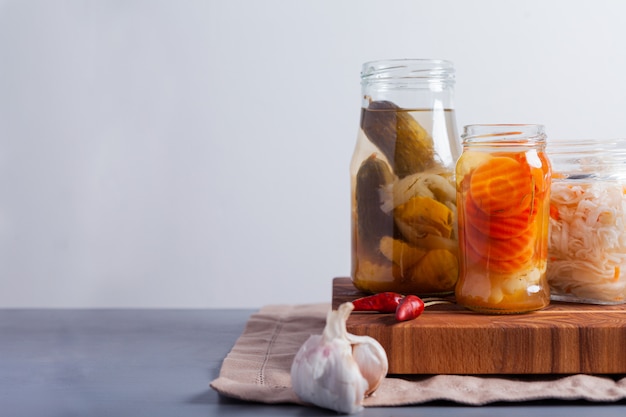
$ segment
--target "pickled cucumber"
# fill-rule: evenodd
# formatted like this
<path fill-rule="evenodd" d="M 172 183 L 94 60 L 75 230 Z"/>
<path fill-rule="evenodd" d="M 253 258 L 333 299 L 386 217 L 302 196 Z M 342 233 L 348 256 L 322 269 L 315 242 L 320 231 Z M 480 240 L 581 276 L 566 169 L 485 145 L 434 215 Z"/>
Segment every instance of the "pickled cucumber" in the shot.
<path fill-rule="evenodd" d="M 394 174 L 401 178 L 414 173 L 423 171 L 435 165 L 434 148 L 433 140 L 429 133 L 409 114 L 407 110 L 402 109 L 392 102 L 388 101 L 371 101 L 367 109 L 362 109 L 361 118 L 361 127 L 370 141 L 380 149 L 390 163 Z"/>
<path fill-rule="evenodd" d="M 356 177 L 356 184 L 355 195 L 356 201 L 357 244 L 361 249 L 373 254 L 378 253 L 378 243 L 383 236 L 389 234 L 389 231 L 394 229 L 393 220 L 392 216 L 382 211 L 379 193 L 380 188 L 393 181 L 393 176 L 387 164 L 376 156 L 376 154 L 373 154 L 361 164 Z"/>

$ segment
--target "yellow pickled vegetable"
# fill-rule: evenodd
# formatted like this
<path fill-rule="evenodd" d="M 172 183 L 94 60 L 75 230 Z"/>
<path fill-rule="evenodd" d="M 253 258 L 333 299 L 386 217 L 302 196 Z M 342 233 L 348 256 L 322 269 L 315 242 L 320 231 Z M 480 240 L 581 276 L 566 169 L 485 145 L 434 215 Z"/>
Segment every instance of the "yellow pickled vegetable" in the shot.
<path fill-rule="evenodd" d="M 394 211 L 394 216 L 396 223 L 404 237 L 410 242 L 417 242 L 426 235 L 430 234 L 447 238 L 451 237 L 454 225 L 453 222 L 453 212 L 445 205 L 431 198 L 416 196 L 398 207 Z"/>
<path fill-rule="evenodd" d="M 360 260 L 356 265 L 353 274 L 353 281 L 356 287 L 363 291 L 375 293 L 387 291 L 388 286 L 395 281 L 395 277 L 401 275 L 400 267 L 391 263 L 383 265 L 379 263 L 372 262 L 365 260 Z"/>
<path fill-rule="evenodd" d="M 456 256 L 448 250 L 442 249 L 430 250 L 410 271 L 412 281 L 421 283 L 419 284 L 428 291 L 437 292 L 443 292 L 453 289 L 457 281 L 459 272 L 458 263 Z"/>
<path fill-rule="evenodd" d="M 426 251 L 412 246 L 402 241 L 388 236 L 386 236 L 381 239 L 380 248 L 381 253 L 389 260 L 400 267 L 403 273 L 415 265 L 426 253 Z"/>

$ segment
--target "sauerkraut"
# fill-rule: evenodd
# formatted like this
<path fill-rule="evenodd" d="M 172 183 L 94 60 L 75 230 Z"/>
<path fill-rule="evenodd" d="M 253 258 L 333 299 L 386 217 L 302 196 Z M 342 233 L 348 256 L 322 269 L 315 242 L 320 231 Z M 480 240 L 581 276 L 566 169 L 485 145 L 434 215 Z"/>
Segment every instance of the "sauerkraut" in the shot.
<path fill-rule="evenodd" d="M 549 258 L 547 272 L 553 300 L 606 304 L 617 304 L 626 302 L 626 188 L 620 183 L 615 181 L 553 180 L 551 190 L 551 206 L 549 242 Z"/>

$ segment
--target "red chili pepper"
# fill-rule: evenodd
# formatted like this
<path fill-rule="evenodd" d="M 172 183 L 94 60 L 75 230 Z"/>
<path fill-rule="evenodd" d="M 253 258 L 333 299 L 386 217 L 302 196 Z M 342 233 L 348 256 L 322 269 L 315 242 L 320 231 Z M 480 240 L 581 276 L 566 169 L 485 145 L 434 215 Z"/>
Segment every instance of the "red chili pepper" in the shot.
<path fill-rule="evenodd" d="M 420 316 L 426 307 L 437 304 L 447 304 L 452 303 L 448 300 L 437 298 L 427 298 L 423 300 L 414 295 L 407 295 L 401 301 L 396 311 L 395 317 L 397 321 L 405 321 L 414 319 Z"/>
<path fill-rule="evenodd" d="M 397 321 L 405 321 L 414 319 L 418 317 L 424 311 L 425 305 L 423 301 L 418 297 L 414 295 L 406 295 L 400 302 L 395 312 L 395 317 Z"/>
<path fill-rule="evenodd" d="M 383 292 L 380 293 L 360 298 L 353 301 L 354 307 L 354 311 L 374 311 L 384 313 L 394 313 L 397 309 L 404 296 L 394 292 Z"/>

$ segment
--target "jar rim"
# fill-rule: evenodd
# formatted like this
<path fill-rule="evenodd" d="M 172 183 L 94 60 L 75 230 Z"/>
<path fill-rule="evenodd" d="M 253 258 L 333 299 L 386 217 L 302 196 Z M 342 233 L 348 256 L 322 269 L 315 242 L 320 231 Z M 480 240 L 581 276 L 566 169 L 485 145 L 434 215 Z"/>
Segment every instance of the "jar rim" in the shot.
<path fill-rule="evenodd" d="M 391 80 L 438 81 L 454 82 L 454 77 L 455 71 L 453 62 L 448 60 L 438 59 L 403 58 L 397 59 L 387 59 L 367 61 L 362 66 L 361 77 L 364 82 L 374 82 L 378 81 L 387 82 Z"/>
<path fill-rule="evenodd" d="M 546 142 L 545 126 L 541 124 L 505 123 L 497 124 L 473 124 L 464 126 L 464 130 L 461 136 L 463 143 L 509 144 L 522 141 L 540 144 Z"/>
<path fill-rule="evenodd" d="M 581 139 L 554 139 L 551 141 L 549 146 L 556 148 L 562 148 L 565 150 L 573 148 L 590 148 L 594 147 L 600 149 L 605 149 L 609 148 L 616 149 L 620 149 L 626 152 L 626 138 L 605 138 L 597 139 L 583 138 Z M 579 153 L 579 150 L 575 151 Z"/>
<path fill-rule="evenodd" d="M 570 140 L 558 140 L 549 143 L 546 149 L 549 155 L 563 159 L 571 158 L 574 162 L 584 157 L 589 158 L 600 158 L 596 165 L 609 164 L 622 166 L 622 169 L 626 169 L 625 161 L 626 163 L 626 138 L 617 138 L 615 139 L 592 139 Z M 585 163 L 589 164 L 588 158 Z"/>

